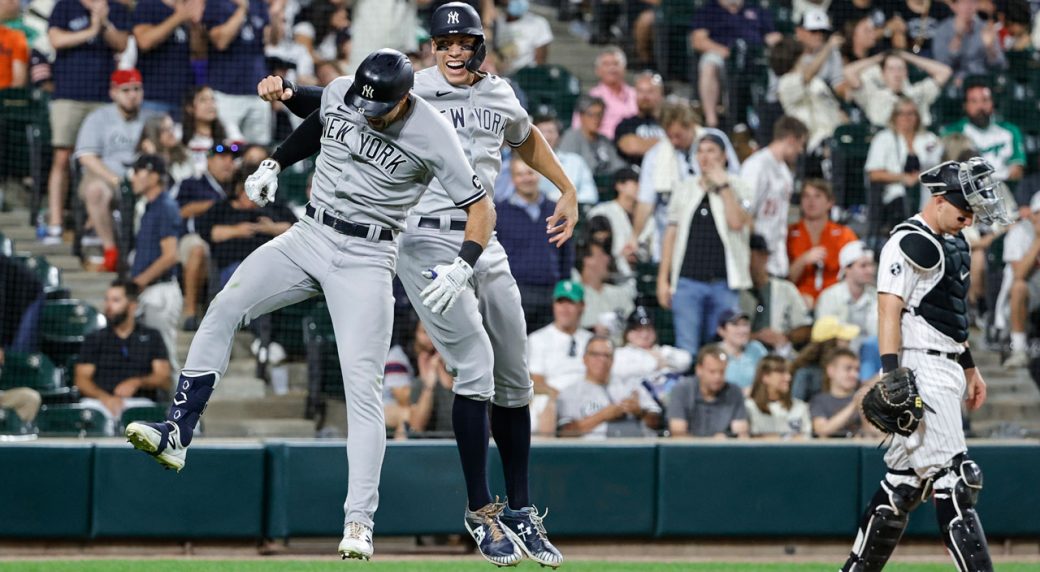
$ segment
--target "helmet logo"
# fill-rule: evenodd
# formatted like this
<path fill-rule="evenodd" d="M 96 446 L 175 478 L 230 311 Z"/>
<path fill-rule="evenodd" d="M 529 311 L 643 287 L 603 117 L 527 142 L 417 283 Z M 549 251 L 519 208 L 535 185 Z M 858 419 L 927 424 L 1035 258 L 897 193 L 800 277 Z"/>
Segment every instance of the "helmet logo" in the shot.
<path fill-rule="evenodd" d="M 374 97 L 374 88 L 370 85 L 364 85 L 362 88 L 362 93 L 363 97 L 370 98 Z"/>
<path fill-rule="evenodd" d="M 447 24 L 459 24 L 459 14 L 456 10 L 448 13 L 447 18 Z"/>

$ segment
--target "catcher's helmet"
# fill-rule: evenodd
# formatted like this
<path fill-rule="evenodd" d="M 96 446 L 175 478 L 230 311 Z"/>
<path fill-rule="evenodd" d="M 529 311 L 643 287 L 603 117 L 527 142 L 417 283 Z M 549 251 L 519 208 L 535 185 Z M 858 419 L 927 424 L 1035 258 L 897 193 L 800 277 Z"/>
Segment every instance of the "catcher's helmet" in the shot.
<path fill-rule="evenodd" d="M 378 117 L 387 113 L 403 99 L 413 87 L 414 75 L 410 60 L 404 54 L 392 49 L 380 49 L 364 59 L 355 73 L 354 82 L 348 90 L 344 98 L 345 104 L 351 108 L 356 109 L 366 117 Z"/>
<path fill-rule="evenodd" d="M 942 196 L 959 208 L 972 213 L 978 221 L 984 224 L 1008 224 L 1012 222 L 1006 211 L 1001 183 L 993 178 L 994 168 L 981 157 L 974 157 L 964 162 L 948 161 L 921 173 L 919 177 L 921 184 L 933 194 Z"/>
<path fill-rule="evenodd" d="M 479 15 L 475 9 L 463 2 L 450 2 L 436 9 L 431 18 L 430 27 L 430 36 L 434 38 L 456 34 L 475 36 L 477 40 L 474 46 L 474 54 L 465 64 L 466 69 L 472 72 L 477 72 L 485 59 L 487 53 L 482 23 Z"/>

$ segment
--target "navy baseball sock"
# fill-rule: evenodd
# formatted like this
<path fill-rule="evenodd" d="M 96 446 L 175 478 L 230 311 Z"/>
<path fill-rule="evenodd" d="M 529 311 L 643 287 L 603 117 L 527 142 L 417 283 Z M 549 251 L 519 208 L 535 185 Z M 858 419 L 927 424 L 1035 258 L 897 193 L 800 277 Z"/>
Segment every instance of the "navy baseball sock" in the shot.
<path fill-rule="evenodd" d="M 455 394 L 452 412 L 453 427 L 467 489 L 469 510 L 477 510 L 492 502 L 487 480 L 487 464 L 489 437 L 489 425 L 487 407 L 487 401 L 479 401 Z"/>
<path fill-rule="evenodd" d="M 179 378 L 177 389 L 167 415 L 168 420 L 178 425 L 180 432 L 180 439 L 183 446 L 189 445 L 192 439 L 193 432 L 213 390 L 216 382 L 216 374 L 210 374 L 194 377 L 181 374 Z"/>
<path fill-rule="evenodd" d="M 493 404 L 491 414 L 491 429 L 502 459 L 509 509 L 518 510 L 530 505 L 528 484 L 531 435 L 531 420 L 528 406 L 513 408 L 502 407 Z"/>

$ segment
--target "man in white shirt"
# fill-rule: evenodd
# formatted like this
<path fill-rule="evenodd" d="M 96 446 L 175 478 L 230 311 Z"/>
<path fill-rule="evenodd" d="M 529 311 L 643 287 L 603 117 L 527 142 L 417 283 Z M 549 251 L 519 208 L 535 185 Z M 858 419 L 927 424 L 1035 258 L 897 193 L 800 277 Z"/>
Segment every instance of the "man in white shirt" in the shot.
<path fill-rule="evenodd" d="M 581 327 L 591 329 L 604 322 L 604 315 L 610 315 L 607 323 L 619 322 L 630 314 L 634 309 L 634 289 L 608 283 L 612 258 L 601 243 L 590 241 L 578 250 L 577 266 L 584 289 L 584 310 L 581 320 Z"/>
<path fill-rule="evenodd" d="M 496 27 L 495 45 L 502 59 L 498 69 L 503 76 L 508 76 L 525 67 L 546 64 L 549 46 L 554 39 L 549 22 L 543 17 L 529 12 L 527 2 L 509 2 L 508 7 L 504 10 L 505 18 L 500 18 Z"/>
<path fill-rule="evenodd" d="M 1029 361 L 1028 353 L 1027 324 L 1029 314 L 1040 306 L 1040 272 L 1036 272 L 1040 258 L 1040 240 L 1036 240 L 1040 223 L 1040 192 L 1034 194 L 1030 202 L 1030 217 L 1017 223 L 1009 230 L 1004 242 L 1004 290 L 1010 288 L 1010 304 L 1011 354 L 1004 363 L 1004 367 L 1025 367 Z"/>
<path fill-rule="evenodd" d="M 876 266 L 873 252 L 859 239 L 845 245 L 839 252 L 840 269 L 839 274 L 840 281 L 824 290 L 816 302 L 816 317 L 831 316 L 837 317 L 842 323 L 857 325 L 865 336 L 877 336 L 877 309 Z"/>
<path fill-rule="evenodd" d="M 791 168 L 804 151 L 808 136 L 808 128 L 800 121 L 792 117 L 784 116 L 775 122 L 772 143 L 748 157 L 741 168 L 740 176 L 752 189 L 754 197 L 750 212 L 754 220 L 753 232 L 762 236 L 768 244 L 786 244 L 789 208 L 793 191 L 794 177 Z M 789 263 L 785 248 L 773 248 L 767 266 L 770 275 L 784 278 L 788 272 Z"/>

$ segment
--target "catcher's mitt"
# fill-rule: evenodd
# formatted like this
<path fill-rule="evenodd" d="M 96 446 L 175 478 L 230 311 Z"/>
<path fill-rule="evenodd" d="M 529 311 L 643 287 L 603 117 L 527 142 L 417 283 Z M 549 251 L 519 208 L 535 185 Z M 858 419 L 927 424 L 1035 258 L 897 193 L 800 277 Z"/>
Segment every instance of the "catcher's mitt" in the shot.
<path fill-rule="evenodd" d="M 863 397 L 861 406 L 864 418 L 883 432 L 909 436 L 916 430 L 927 406 L 923 402 L 918 391 L 914 372 L 907 368 L 900 367 L 884 375 Z"/>

